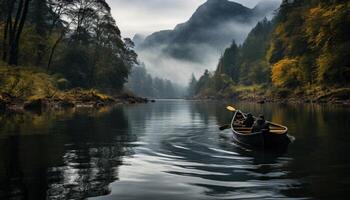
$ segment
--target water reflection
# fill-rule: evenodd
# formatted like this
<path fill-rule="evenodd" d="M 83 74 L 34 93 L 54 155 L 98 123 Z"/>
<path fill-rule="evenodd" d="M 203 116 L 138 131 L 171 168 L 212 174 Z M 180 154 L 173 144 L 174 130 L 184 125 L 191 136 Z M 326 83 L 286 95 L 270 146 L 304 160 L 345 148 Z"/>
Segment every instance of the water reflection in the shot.
<path fill-rule="evenodd" d="M 250 199 L 276 199 L 280 198 L 301 199 L 338 199 L 345 195 L 350 185 L 350 159 L 344 153 L 350 151 L 349 143 L 350 115 L 349 109 L 335 106 L 305 105 L 285 105 L 267 104 L 263 105 L 239 103 L 234 106 L 255 115 L 264 113 L 267 118 L 288 126 L 291 134 L 297 138 L 286 153 L 271 153 L 250 151 L 232 143 L 230 130 L 218 132 L 218 125 L 228 123 L 233 115 L 225 110 L 226 102 L 159 101 L 155 104 L 125 106 L 101 110 L 74 110 L 62 112 L 13 115 L 0 115 L 0 199 L 124 199 Z"/>
<path fill-rule="evenodd" d="M 112 113 L 105 110 L 88 110 L 79 112 L 49 113 L 35 115 L 29 114 L 8 116 L 6 122 L 2 123 L 0 146 L 1 150 L 1 158 L 0 195 L 1 199 L 7 198 L 24 199 L 81 199 L 93 196 L 105 195 L 110 192 L 108 185 L 118 179 L 118 166 L 123 164 L 122 156 L 133 155 L 132 144 L 138 137 L 129 133 L 129 124 L 122 108 L 115 108 Z"/>

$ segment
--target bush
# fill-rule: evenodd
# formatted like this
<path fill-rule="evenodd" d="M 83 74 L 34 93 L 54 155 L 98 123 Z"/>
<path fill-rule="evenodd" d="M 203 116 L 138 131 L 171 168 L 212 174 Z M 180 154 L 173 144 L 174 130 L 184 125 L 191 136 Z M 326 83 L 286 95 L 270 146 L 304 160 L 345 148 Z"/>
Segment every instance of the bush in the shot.
<path fill-rule="evenodd" d="M 297 87 L 300 83 L 298 77 L 298 59 L 295 59 L 285 58 L 273 65 L 272 70 L 272 83 L 277 87 L 282 88 L 293 88 Z"/>
<path fill-rule="evenodd" d="M 32 68 L 14 67 L 4 66 L 0 66 L 0 92 L 7 93 L 16 97 L 25 98 L 40 98 L 54 95 L 57 90 L 54 83 L 56 81 L 51 76 L 39 70 Z"/>
<path fill-rule="evenodd" d="M 68 80 L 64 78 L 61 78 L 56 81 L 56 86 L 57 84 L 58 89 L 63 90 L 68 89 L 70 84 Z"/>
<path fill-rule="evenodd" d="M 292 92 L 291 90 L 287 89 L 278 89 L 274 92 L 275 94 L 278 98 L 287 98 Z"/>

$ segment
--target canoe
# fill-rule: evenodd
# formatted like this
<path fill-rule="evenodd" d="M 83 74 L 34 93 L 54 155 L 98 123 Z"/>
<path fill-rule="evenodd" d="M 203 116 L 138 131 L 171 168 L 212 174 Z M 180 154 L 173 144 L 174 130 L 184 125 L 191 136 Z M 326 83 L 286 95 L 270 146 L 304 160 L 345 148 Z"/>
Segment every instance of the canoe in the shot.
<path fill-rule="evenodd" d="M 238 143 L 248 148 L 253 149 L 257 149 L 284 150 L 289 145 L 291 141 L 287 134 L 288 130 L 286 126 L 281 125 L 268 121 L 265 122 L 269 125 L 269 131 L 252 132 L 252 127 L 245 127 L 242 123 L 246 117 L 244 113 L 239 110 L 234 114 L 231 124 L 231 128 L 233 133 L 233 139 Z"/>

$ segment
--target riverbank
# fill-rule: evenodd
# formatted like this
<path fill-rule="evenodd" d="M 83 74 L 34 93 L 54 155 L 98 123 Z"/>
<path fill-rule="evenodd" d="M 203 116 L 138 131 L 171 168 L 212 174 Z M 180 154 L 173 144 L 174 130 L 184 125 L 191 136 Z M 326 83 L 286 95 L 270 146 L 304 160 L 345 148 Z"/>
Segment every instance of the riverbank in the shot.
<path fill-rule="evenodd" d="M 114 104 L 124 104 L 147 103 L 150 101 L 146 98 L 138 97 L 128 92 L 122 91 L 107 94 L 96 89 L 85 89 L 79 88 L 67 89 L 67 81 L 63 78 L 57 75 L 50 75 L 38 69 L 23 67 L 16 67 L 0 66 L 0 110 L 7 111 L 41 110 L 48 109 L 61 109 L 79 107 L 95 108 L 113 105 Z"/>
<path fill-rule="evenodd" d="M 146 98 L 142 98 L 130 94 L 124 93 L 115 96 L 111 96 L 95 91 L 97 90 L 90 90 L 74 89 L 69 91 L 58 94 L 52 97 L 45 97 L 30 99 L 25 99 L 18 97 L 13 96 L 7 93 L 0 93 L 0 110 L 13 111 L 18 111 L 31 110 L 35 111 L 49 109 L 55 109 L 78 108 L 97 108 L 114 105 L 115 104 L 126 104 L 147 103 L 150 101 Z"/>
<path fill-rule="evenodd" d="M 309 103 L 332 104 L 350 105 L 350 88 L 346 87 L 336 88 L 320 88 L 290 90 L 284 89 L 278 89 L 270 88 L 256 85 L 254 86 L 241 86 L 233 87 L 228 90 L 223 91 L 219 92 L 211 92 L 201 93 L 192 99 L 199 100 L 236 100 L 245 102 L 258 103 L 262 104 L 265 103 L 292 103 L 296 104 Z"/>

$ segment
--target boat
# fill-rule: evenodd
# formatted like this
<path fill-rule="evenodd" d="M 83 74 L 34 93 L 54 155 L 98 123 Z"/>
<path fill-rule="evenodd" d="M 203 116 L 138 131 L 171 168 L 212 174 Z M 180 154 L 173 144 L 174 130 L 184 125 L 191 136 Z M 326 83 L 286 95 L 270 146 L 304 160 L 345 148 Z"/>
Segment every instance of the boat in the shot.
<path fill-rule="evenodd" d="M 247 118 L 246 114 L 239 110 L 237 110 L 234 115 L 231 123 L 231 127 L 233 134 L 233 138 L 236 142 L 245 147 L 251 149 L 256 149 L 279 150 L 285 150 L 291 142 L 291 140 L 287 133 L 288 133 L 288 127 L 281 125 L 268 121 L 266 121 L 269 127 L 270 131 L 263 130 L 259 132 L 252 132 L 252 127 L 245 127 L 242 122 Z M 256 117 L 253 118 L 257 119 Z"/>

